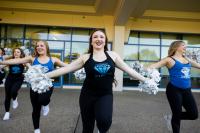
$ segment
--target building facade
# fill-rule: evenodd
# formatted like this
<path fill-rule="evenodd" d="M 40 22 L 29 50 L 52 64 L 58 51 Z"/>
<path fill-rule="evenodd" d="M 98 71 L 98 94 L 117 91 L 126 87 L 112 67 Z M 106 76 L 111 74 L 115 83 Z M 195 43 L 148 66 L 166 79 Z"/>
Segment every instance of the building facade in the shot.
<path fill-rule="evenodd" d="M 200 3 L 195 0 L 191 0 L 189 4 L 186 0 L 175 0 L 170 3 L 163 0 L 121 0 L 117 1 L 113 0 L 83 0 L 74 1 L 70 0 L 66 1 L 57 0 L 59 1 L 47 0 L 40 1 L 34 0 L 22 0 L 18 1 L 12 0 L 2 1 L 0 0 L 0 41 L 1 47 L 14 47 L 25 46 L 30 49 L 32 49 L 36 41 L 40 39 L 48 41 L 51 51 L 52 56 L 56 56 L 68 64 L 80 55 L 87 52 L 89 45 L 89 35 L 95 28 L 99 28 L 105 30 L 109 41 L 109 49 L 115 51 L 130 65 L 135 61 L 139 60 L 142 64 L 147 65 L 158 61 L 166 56 L 170 43 L 175 40 L 182 40 L 186 42 L 189 49 L 196 49 L 200 48 Z M 133 89 L 137 88 L 138 81 L 130 79 L 126 74 L 119 70 L 116 70 L 116 77 L 119 85 L 113 89 L 120 91 L 126 89 Z M 56 78 L 56 85 L 73 88 L 80 87 L 83 81 L 77 80 L 72 73 Z M 200 73 L 198 69 L 192 69 L 192 89 L 200 89 L 200 85 L 199 81 Z M 163 68 L 159 70 L 162 77 L 160 88 L 165 88 L 168 81 L 168 73 L 166 68 Z"/>

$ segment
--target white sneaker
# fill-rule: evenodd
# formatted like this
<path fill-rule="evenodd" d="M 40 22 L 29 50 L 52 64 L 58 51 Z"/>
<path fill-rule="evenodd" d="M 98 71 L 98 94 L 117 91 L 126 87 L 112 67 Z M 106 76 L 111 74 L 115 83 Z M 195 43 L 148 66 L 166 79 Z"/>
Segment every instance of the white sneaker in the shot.
<path fill-rule="evenodd" d="M 169 115 L 165 115 L 164 118 L 165 119 L 168 130 L 169 131 L 171 132 L 172 130 L 171 122 L 172 116 L 171 114 L 167 114 Z"/>
<path fill-rule="evenodd" d="M 34 133 L 40 133 L 40 129 L 36 129 L 35 128 Z"/>
<path fill-rule="evenodd" d="M 45 105 L 47 106 L 42 106 L 42 112 L 43 116 L 47 116 L 49 112 L 49 105 Z"/>
<path fill-rule="evenodd" d="M 18 105 L 17 97 L 14 101 L 13 99 L 12 105 L 13 109 L 15 109 L 19 106 Z"/>
<path fill-rule="evenodd" d="M 10 118 L 10 113 L 8 112 L 6 112 L 3 118 L 3 120 L 9 120 Z"/>

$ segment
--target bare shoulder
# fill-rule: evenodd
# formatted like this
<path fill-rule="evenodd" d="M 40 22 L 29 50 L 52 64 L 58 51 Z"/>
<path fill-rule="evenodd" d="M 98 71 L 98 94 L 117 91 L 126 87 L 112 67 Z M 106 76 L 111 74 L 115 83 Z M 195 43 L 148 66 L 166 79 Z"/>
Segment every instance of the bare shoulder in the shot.
<path fill-rule="evenodd" d="M 112 51 L 107 51 L 107 52 L 109 55 L 113 60 L 113 61 L 117 60 L 115 59 L 119 57 L 119 56 L 116 52 Z"/>
<path fill-rule="evenodd" d="M 175 63 L 175 62 L 171 57 L 167 57 L 163 59 L 165 62 L 168 68 L 171 68 Z"/>
<path fill-rule="evenodd" d="M 83 61 L 84 63 L 89 59 L 90 55 L 91 54 L 85 54 L 81 55 L 79 59 Z"/>

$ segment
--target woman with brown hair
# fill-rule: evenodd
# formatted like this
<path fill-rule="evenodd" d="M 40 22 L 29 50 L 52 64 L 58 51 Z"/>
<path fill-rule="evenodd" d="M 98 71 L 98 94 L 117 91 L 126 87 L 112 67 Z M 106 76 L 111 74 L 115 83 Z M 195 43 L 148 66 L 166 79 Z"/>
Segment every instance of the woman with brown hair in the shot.
<path fill-rule="evenodd" d="M 170 124 L 173 131 L 173 133 L 179 133 L 180 131 L 180 124 L 181 120 L 194 120 L 198 118 L 198 111 L 195 100 L 192 94 L 191 89 L 191 78 L 190 73 L 191 67 L 194 67 L 200 69 L 200 64 L 196 63 L 196 62 L 185 57 L 184 55 L 186 51 L 186 44 L 182 41 L 174 41 L 170 46 L 168 52 L 168 56 L 160 61 L 156 63 L 149 66 L 149 68 L 160 68 L 165 66 L 167 67 L 169 72 L 170 80 L 167 86 L 166 91 L 167 98 L 171 108 L 172 112 L 172 118 L 170 118 L 170 116 L 166 117 L 168 121 L 168 127 L 170 131 Z M 182 111 L 182 107 L 184 107 L 186 111 Z"/>
<path fill-rule="evenodd" d="M 39 65 L 39 64 L 43 66 L 49 71 L 46 72 L 49 72 L 53 70 L 55 65 L 62 67 L 67 65 L 59 59 L 55 57 L 51 57 L 50 54 L 50 52 L 48 44 L 46 41 L 41 41 L 41 40 L 37 42 L 35 46 L 33 56 L 28 56 L 23 58 L 17 59 L 12 59 L 1 62 L 0 63 L 0 64 L 5 65 L 11 65 L 18 64 L 29 63 L 33 65 Z M 53 91 L 53 87 L 52 86 L 49 90 L 49 91 L 39 94 L 38 92 L 34 92 L 31 88 L 30 91 L 30 96 L 33 109 L 32 116 L 33 123 L 35 131 L 34 132 L 36 133 L 40 133 L 39 124 L 40 120 L 40 116 L 41 110 L 42 108 L 42 112 L 43 116 L 46 116 L 48 114 L 49 110 L 50 97 L 51 97 Z"/>
<path fill-rule="evenodd" d="M 83 126 L 83 133 L 93 133 L 95 121 L 97 122 L 97 126 L 100 133 L 106 133 L 109 129 L 111 125 L 112 121 L 113 103 L 113 95 L 112 88 L 114 80 L 115 67 L 116 67 L 127 73 L 132 77 L 137 79 L 141 81 L 145 81 L 147 79 L 141 75 L 128 66 L 121 58 L 118 54 L 112 51 L 108 51 L 107 46 L 107 37 L 104 31 L 96 29 L 90 36 L 88 53 L 83 55 L 73 62 L 67 66 L 51 72 L 46 74 L 49 78 L 54 77 L 62 75 L 67 73 L 72 72 L 84 67 L 86 74 L 86 78 L 84 82 L 82 87 L 79 101 L 82 120 Z"/>
<path fill-rule="evenodd" d="M 15 65 L 9 65 L 9 72 L 5 82 L 5 103 L 4 101 L 5 109 L 6 112 L 3 118 L 3 120 L 9 120 L 10 118 L 10 112 L 9 114 L 10 107 L 10 103 L 11 99 L 13 99 L 12 104 L 13 109 L 16 109 L 18 106 L 17 96 L 18 94 L 19 89 L 20 89 L 24 79 L 23 73 L 24 71 L 24 64 L 19 64 Z M 14 59 L 22 58 L 24 57 L 24 53 L 23 52 L 20 48 L 16 48 L 13 50 L 12 57 Z"/>

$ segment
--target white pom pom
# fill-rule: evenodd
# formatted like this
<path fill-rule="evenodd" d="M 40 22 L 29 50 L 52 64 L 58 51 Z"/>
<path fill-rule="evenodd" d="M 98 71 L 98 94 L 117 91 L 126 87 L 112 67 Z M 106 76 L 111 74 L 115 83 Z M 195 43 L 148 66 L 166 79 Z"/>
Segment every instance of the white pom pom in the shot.
<path fill-rule="evenodd" d="M 53 86 L 52 82 L 53 81 L 44 74 L 49 70 L 45 67 L 40 65 L 33 65 L 35 66 L 31 66 L 25 74 L 24 73 L 25 77 L 24 80 L 32 85 L 31 86 L 31 87 L 34 92 L 43 93 L 49 90 L 49 88 Z"/>
<path fill-rule="evenodd" d="M 12 55 L 12 49 L 10 48 L 4 48 L 5 52 L 5 55 Z"/>
<path fill-rule="evenodd" d="M 22 46 L 19 48 L 21 48 L 26 56 L 30 55 L 30 50 L 25 47 L 26 46 Z"/>
<path fill-rule="evenodd" d="M 200 49 L 198 48 L 194 48 L 196 49 L 188 49 L 185 54 L 186 57 L 193 60 L 196 60 L 197 63 L 200 63 Z"/>
<path fill-rule="evenodd" d="M 85 69 L 83 68 L 79 70 L 74 73 L 76 79 L 80 80 L 84 80 L 86 77 Z"/>
<path fill-rule="evenodd" d="M 152 79 L 149 79 L 144 82 L 140 82 L 138 87 L 139 87 L 142 92 L 147 92 L 149 94 L 155 94 L 153 95 L 157 94 L 158 90 L 158 86 L 157 88 L 158 84 Z"/>
<path fill-rule="evenodd" d="M 147 92 L 149 94 L 157 94 L 158 90 L 158 86 L 161 79 L 160 74 L 158 71 L 159 70 L 153 69 L 144 69 L 143 65 L 141 64 L 137 61 L 133 63 L 133 69 L 134 69 L 139 73 L 144 76 L 148 78 L 149 80 L 144 81 L 146 82 L 141 82 L 141 80 L 138 87 L 142 90 L 140 91 Z"/>

